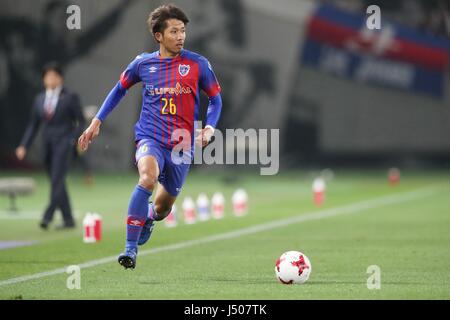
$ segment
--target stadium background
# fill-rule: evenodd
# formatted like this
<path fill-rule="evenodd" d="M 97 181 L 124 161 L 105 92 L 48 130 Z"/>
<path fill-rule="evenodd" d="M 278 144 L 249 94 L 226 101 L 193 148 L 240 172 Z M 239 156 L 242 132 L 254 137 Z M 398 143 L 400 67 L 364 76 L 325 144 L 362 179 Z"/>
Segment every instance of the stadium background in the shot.
<path fill-rule="evenodd" d="M 219 128 L 280 128 L 282 167 L 323 163 L 334 164 L 384 165 L 388 163 L 411 166 L 448 164 L 450 151 L 450 120 L 447 65 L 438 70 L 442 92 L 438 94 L 431 89 L 415 87 L 408 78 L 392 83 L 388 76 L 370 82 L 370 76 L 346 75 L 338 70 L 327 69 L 326 62 L 352 55 L 362 60 L 378 59 L 392 70 L 399 65 L 414 74 L 426 61 L 409 61 L 402 55 L 394 59 L 383 57 L 389 46 L 395 46 L 399 28 L 406 28 L 408 32 L 417 31 L 417 39 L 435 39 L 444 47 L 449 48 L 447 11 L 439 15 L 443 2 L 436 1 L 434 8 L 428 1 L 396 1 L 395 5 L 380 1 L 384 30 L 390 25 L 394 29 L 391 39 L 378 53 L 376 48 L 379 41 L 375 37 L 368 39 L 368 47 L 354 50 L 346 43 L 329 44 L 326 39 L 321 43 L 326 50 L 313 52 L 320 60 L 312 62 L 302 57 L 313 33 L 311 23 L 321 2 L 307 1 L 285 1 L 281 3 L 269 1 L 179 1 L 193 21 L 189 26 L 186 47 L 202 53 L 210 59 L 222 84 L 224 106 Z M 48 60 L 59 60 L 66 68 L 66 84 L 81 95 L 83 106 L 99 106 L 125 66 L 139 53 L 156 49 L 145 23 L 149 11 L 160 2 L 154 1 L 75 1 L 81 8 L 82 30 L 69 30 L 65 27 L 67 2 L 58 1 L 14 1 L 2 0 L 0 66 L 2 77 L 0 84 L 1 113 L 0 164 L 4 169 L 24 166 L 13 159 L 12 152 L 19 142 L 29 117 L 32 98 L 41 87 L 40 68 Z M 140 90 L 134 87 L 103 127 L 103 134 L 88 155 L 95 169 L 106 170 L 130 170 L 133 166 L 133 126 L 139 114 Z M 353 18 L 365 19 L 368 1 L 324 1 L 336 5 L 336 11 L 350 12 Z M 30 152 L 30 166 L 39 165 L 39 143 L 34 143 L 35 152 Z M 363 31 L 362 27 L 354 29 L 356 42 Z M 338 55 L 325 54 L 337 47 Z"/>
<path fill-rule="evenodd" d="M 94 171 L 95 185 L 85 186 L 76 163 L 68 181 L 78 224 L 87 211 L 100 212 L 104 219 L 104 240 L 97 246 L 87 246 L 81 242 L 81 228 L 62 234 L 52 230 L 45 234 L 38 230 L 37 221 L 47 200 L 48 184 L 43 172 L 39 136 L 24 162 L 17 162 L 13 153 L 28 122 L 32 98 L 41 88 L 40 70 L 45 61 L 56 60 L 64 64 L 66 85 L 79 93 L 88 118 L 97 109 L 126 66 L 138 53 L 158 49 L 147 30 L 146 21 L 149 11 L 163 2 L 136 0 L 92 0 L 56 1 L 0 0 L 0 177 L 31 176 L 37 183 L 33 196 L 18 199 L 19 213 L 6 212 L 9 204 L 7 197 L 0 197 L 0 241 L 26 240 L 29 246 L 0 250 L 0 298 L 170 298 L 255 298 L 293 299 L 304 298 L 448 298 L 448 231 L 448 168 L 450 161 L 450 122 L 448 64 L 450 52 L 450 25 L 448 1 L 405 0 L 401 1 L 199 0 L 172 1 L 184 9 L 191 21 L 188 27 L 186 48 L 201 53 L 210 60 L 222 86 L 223 108 L 219 128 L 255 128 L 280 129 L 280 173 L 274 177 L 260 177 L 255 166 L 194 166 L 182 195 L 195 197 L 201 192 L 222 191 L 228 200 L 236 188 L 245 187 L 249 194 L 250 213 L 245 219 L 227 219 L 169 230 L 160 227 L 149 249 L 248 227 L 295 215 L 357 203 L 382 196 L 403 198 L 402 192 L 419 192 L 406 202 L 369 209 L 372 214 L 331 219 L 250 236 L 246 241 L 235 240 L 178 252 L 184 262 L 161 275 L 148 274 L 148 269 L 139 269 L 133 274 L 123 274 L 112 260 L 102 267 L 91 266 L 83 272 L 85 292 L 65 291 L 65 272 L 10 285 L 7 280 L 117 254 L 123 245 L 125 212 L 130 193 L 138 178 L 133 163 L 134 148 L 132 129 L 140 110 L 140 89 L 135 85 L 103 125 L 101 135 L 86 155 Z M 292 248 L 306 250 L 316 268 L 309 288 L 286 292 L 273 279 L 273 260 L 283 251 Z M 311 200 L 311 181 L 326 167 L 335 172 L 324 207 L 316 209 Z M 367 291 L 365 268 L 374 261 L 382 265 L 386 283 L 379 294 Z M 376 3 L 381 7 L 382 29 L 378 36 L 365 30 L 366 7 Z M 141 257 L 138 264 L 159 268 L 178 259 L 168 252 Z M 71 3 L 81 7 L 81 30 L 67 30 L 65 9 Z M 388 185 L 386 175 L 390 167 L 399 167 L 403 177 L 397 189 Z M 421 190 L 432 186 L 432 195 L 427 198 Z M 406 51 L 402 46 L 405 40 L 415 49 Z"/>

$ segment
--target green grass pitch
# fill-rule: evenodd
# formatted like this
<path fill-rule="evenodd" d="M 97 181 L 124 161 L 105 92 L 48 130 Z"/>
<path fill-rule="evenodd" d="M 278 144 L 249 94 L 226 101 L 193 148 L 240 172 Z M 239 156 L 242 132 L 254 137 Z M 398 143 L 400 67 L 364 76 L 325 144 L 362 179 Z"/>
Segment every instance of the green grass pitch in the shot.
<path fill-rule="evenodd" d="M 0 250 L 0 299 L 450 299 L 450 173 L 446 171 L 434 172 L 403 172 L 400 184 L 391 187 L 387 182 L 386 171 L 337 171 L 334 179 L 329 181 L 325 204 L 317 209 L 312 202 L 311 185 L 313 177 L 311 173 L 294 171 L 269 177 L 231 171 L 217 173 L 199 169 L 191 173 L 177 203 L 178 207 L 185 196 L 196 197 L 201 191 L 211 196 L 214 191 L 222 191 L 227 199 L 226 218 L 186 225 L 182 222 L 175 228 L 166 228 L 162 222 L 157 224 L 151 241 L 141 248 L 136 270 L 124 270 L 113 258 L 121 252 L 124 245 L 126 212 L 129 196 L 137 180 L 137 174 L 97 175 L 93 186 L 85 186 L 82 176 L 70 175 L 68 182 L 73 207 L 77 216 L 78 228 L 67 232 L 52 230 L 42 231 L 36 226 L 48 196 L 48 182 L 42 174 L 34 174 L 38 188 L 34 195 L 17 200 L 22 212 L 15 215 L 4 211 L 8 208 L 8 198 L 0 199 L 0 241 L 23 240 L 39 241 L 33 245 Z M 309 281 L 303 285 L 282 285 L 275 280 L 274 265 L 279 255 L 288 250 L 300 250 L 311 259 L 312 271 Z M 95 244 L 83 244 L 81 221 L 87 211 L 100 213 L 103 218 L 103 240 Z M 10 279 L 56 270 L 88 262 L 88 267 L 81 267 L 81 289 L 70 290 L 65 286 L 69 274 L 62 272 L 14 283 L 5 283 Z M 232 192 L 242 186 L 249 193 L 249 212 L 245 217 L 237 218 L 231 215 L 230 200 Z M 371 264 L 381 268 L 381 289 L 367 289 L 368 269 Z M 303 216 L 312 218 L 306 219 L 277 224 L 290 218 Z M 254 230 L 248 228 L 261 225 L 268 227 Z M 237 177 L 236 181 L 228 181 L 229 176 Z M 113 257 L 101 263 L 99 259 Z M 1 176 L 15 175 L 10 173 Z"/>

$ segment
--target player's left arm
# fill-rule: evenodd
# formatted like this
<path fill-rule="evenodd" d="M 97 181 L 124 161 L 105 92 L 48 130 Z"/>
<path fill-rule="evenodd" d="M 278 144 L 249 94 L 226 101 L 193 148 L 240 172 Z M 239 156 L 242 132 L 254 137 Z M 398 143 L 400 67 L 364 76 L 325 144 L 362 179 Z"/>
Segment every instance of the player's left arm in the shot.
<path fill-rule="evenodd" d="M 200 77 L 200 87 L 207 95 L 209 99 L 209 102 L 207 111 L 205 127 L 201 131 L 200 135 L 198 137 L 198 144 L 202 143 L 200 144 L 203 146 L 207 145 L 210 141 L 218 122 L 219 121 L 222 107 L 221 88 L 209 62 L 205 58 L 200 61 L 201 74 Z"/>

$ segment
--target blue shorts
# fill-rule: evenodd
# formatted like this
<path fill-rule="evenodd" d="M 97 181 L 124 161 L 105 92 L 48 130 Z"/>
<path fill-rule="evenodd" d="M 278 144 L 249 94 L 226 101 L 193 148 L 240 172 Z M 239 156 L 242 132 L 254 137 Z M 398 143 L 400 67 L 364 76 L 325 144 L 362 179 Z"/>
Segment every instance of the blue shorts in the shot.
<path fill-rule="evenodd" d="M 185 163 L 175 164 L 171 158 L 171 150 L 165 148 L 159 145 L 159 143 L 151 139 L 143 139 L 138 142 L 136 148 L 135 159 L 137 164 L 140 158 L 151 155 L 156 159 L 158 164 L 160 173 L 158 179 L 158 180 L 164 187 L 169 194 L 175 197 L 179 194 L 184 183 L 190 167 L 190 164 Z"/>

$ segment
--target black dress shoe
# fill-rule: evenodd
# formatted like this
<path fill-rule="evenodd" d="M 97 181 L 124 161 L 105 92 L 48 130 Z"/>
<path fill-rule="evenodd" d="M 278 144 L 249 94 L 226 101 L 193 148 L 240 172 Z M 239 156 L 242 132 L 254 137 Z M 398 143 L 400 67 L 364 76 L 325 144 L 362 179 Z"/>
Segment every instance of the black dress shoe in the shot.
<path fill-rule="evenodd" d="M 43 221 L 41 221 L 39 225 L 41 229 L 46 230 L 48 229 L 48 223 Z"/>
<path fill-rule="evenodd" d="M 55 227 L 56 230 L 64 230 L 71 229 L 75 228 L 75 224 L 71 223 L 73 224 L 62 224 Z"/>

